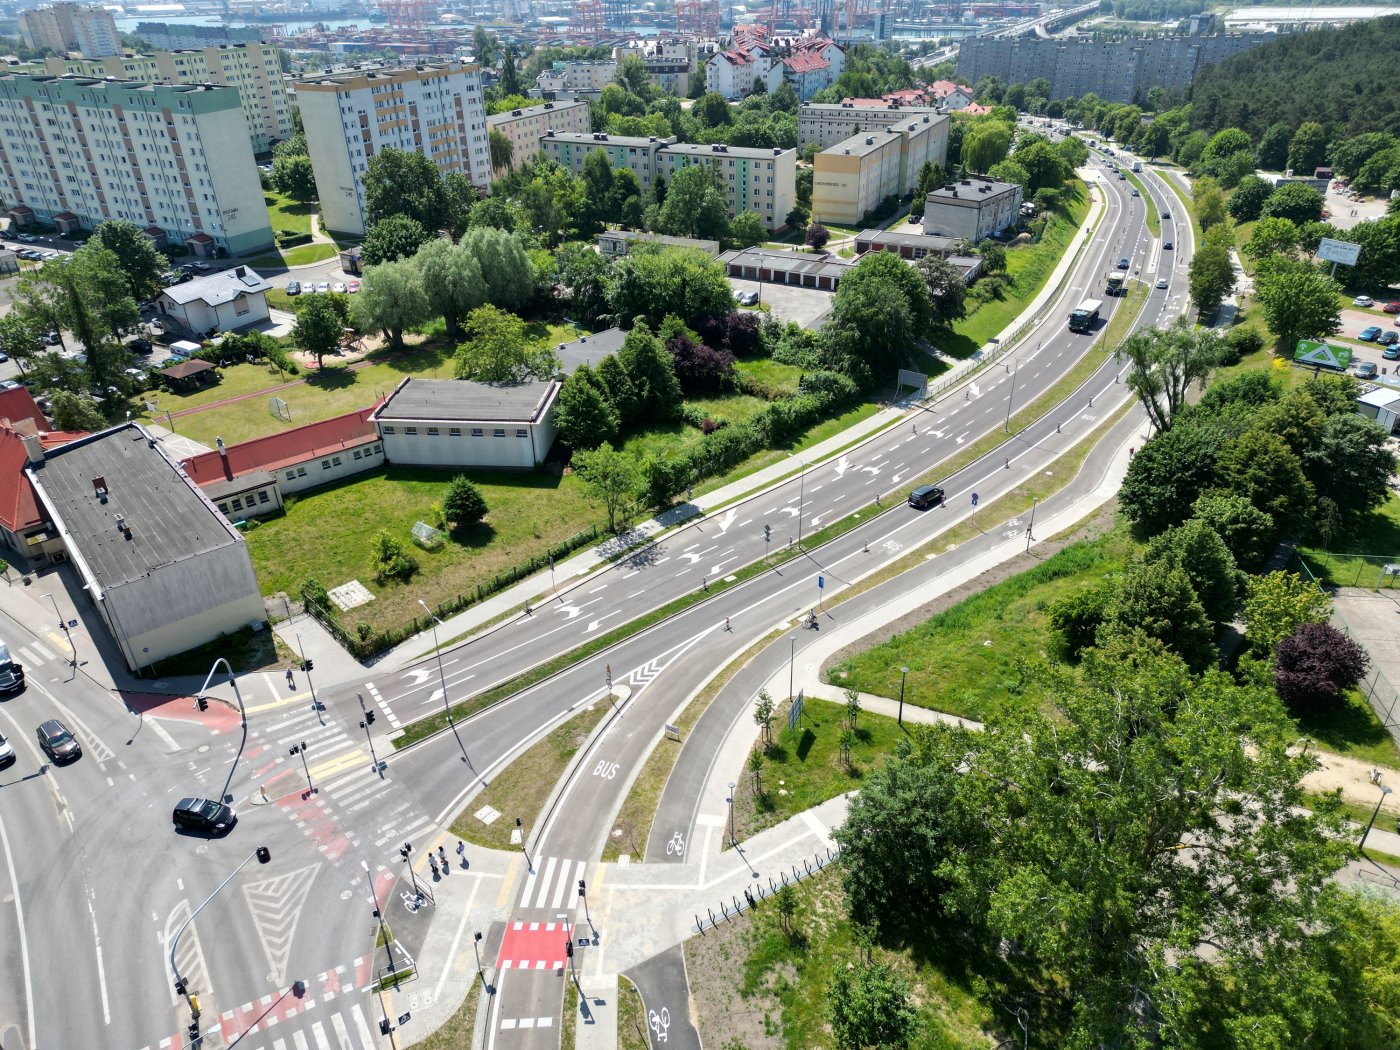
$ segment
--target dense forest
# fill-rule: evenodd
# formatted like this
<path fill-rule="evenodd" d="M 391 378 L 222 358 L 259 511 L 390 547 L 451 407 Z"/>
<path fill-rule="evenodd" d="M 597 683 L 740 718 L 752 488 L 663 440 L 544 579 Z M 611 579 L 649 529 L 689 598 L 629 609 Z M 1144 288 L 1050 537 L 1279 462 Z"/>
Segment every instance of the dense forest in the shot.
<path fill-rule="evenodd" d="M 1232 126 L 1242 129 L 1257 142 L 1271 126 L 1281 122 L 1293 130 L 1308 120 L 1323 125 L 1332 139 L 1366 132 L 1393 131 L 1400 126 L 1400 79 L 1395 76 L 1395 57 L 1400 54 L 1400 16 L 1392 16 L 1336 29 L 1324 29 L 1288 35 L 1204 69 L 1191 85 L 1191 127 L 1212 133 Z"/>

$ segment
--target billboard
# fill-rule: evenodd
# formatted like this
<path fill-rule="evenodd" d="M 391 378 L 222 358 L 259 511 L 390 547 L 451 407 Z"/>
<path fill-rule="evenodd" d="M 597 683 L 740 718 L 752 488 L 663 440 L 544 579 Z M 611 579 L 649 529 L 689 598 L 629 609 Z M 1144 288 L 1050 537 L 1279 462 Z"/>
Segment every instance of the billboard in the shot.
<path fill-rule="evenodd" d="M 1361 246 L 1357 244 L 1329 238 L 1322 238 L 1315 256 L 1319 259 L 1351 266 L 1355 266 L 1358 260 Z"/>
<path fill-rule="evenodd" d="M 1345 370 L 1351 364 L 1352 350 L 1345 346 L 1335 346 L 1320 342 L 1300 339 L 1297 344 L 1294 356 L 1295 363 L 1325 367 L 1338 370 Z"/>

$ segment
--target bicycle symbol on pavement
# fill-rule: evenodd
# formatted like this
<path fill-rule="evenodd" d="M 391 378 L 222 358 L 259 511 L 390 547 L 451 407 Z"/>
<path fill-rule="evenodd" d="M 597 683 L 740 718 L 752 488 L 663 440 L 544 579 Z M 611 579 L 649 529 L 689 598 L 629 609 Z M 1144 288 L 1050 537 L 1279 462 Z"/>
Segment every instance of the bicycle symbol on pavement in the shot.
<path fill-rule="evenodd" d="M 406 909 L 411 913 L 415 913 L 424 905 L 424 900 L 422 896 L 405 890 L 401 894 L 401 898 Z"/>
<path fill-rule="evenodd" d="M 666 848 L 666 852 L 668 856 L 674 855 L 683 856 L 685 851 L 685 842 L 680 832 L 675 832 L 672 837 L 667 843 Z"/>
<path fill-rule="evenodd" d="M 655 1034 L 658 1042 L 666 1043 L 670 1021 L 668 1008 L 663 1007 L 659 1014 L 654 1009 L 649 1013 L 648 1022 L 650 1027 Z"/>

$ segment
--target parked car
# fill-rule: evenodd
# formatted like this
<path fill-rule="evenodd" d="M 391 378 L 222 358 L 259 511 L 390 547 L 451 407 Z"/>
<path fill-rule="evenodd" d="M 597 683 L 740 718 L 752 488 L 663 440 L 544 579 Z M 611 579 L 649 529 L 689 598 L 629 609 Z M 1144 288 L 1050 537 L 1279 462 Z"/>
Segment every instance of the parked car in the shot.
<path fill-rule="evenodd" d="M 1379 326 L 1372 325 L 1367 327 L 1358 333 L 1358 339 L 1369 342 L 1377 340 L 1382 330 Z"/>
<path fill-rule="evenodd" d="M 1356 370 L 1356 374 L 1359 379 L 1368 379 L 1375 378 L 1378 373 L 1378 367 L 1372 362 L 1367 361 L 1358 364 Z"/>
<path fill-rule="evenodd" d="M 748 291 L 739 294 L 737 299 L 741 306 L 752 306 L 757 304 L 759 300 L 758 292 Z"/>
<path fill-rule="evenodd" d="M 39 239 L 36 235 L 22 232 L 17 235 L 17 239 L 24 243 L 36 243 Z"/>
<path fill-rule="evenodd" d="M 151 352 L 153 346 L 150 340 L 142 337 L 137 337 L 127 341 L 126 346 L 129 352 L 133 354 L 147 354 Z"/>
<path fill-rule="evenodd" d="M 354 294 L 359 292 L 361 285 L 359 280 L 351 280 L 348 282 L 347 289 L 348 293 Z"/>
<path fill-rule="evenodd" d="M 300 295 L 302 288 L 300 282 L 294 280 L 287 283 L 285 290 L 286 294 L 290 296 Z"/>
<path fill-rule="evenodd" d="M 330 286 L 329 282 L 322 281 L 317 283 L 316 290 L 319 293 L 328 293 L 330 290 Z"/>
<path fill-rule="evenodd" d="M 1382 353 L 1382 357 L 1387 360 L 1396 360 L 1400 359 L 1400 345 L 1393 345 L 1387 347 Z"/>
<path fill-rule="evenodd" d="M 50 330 L 45 337 L 46 344 L 50 346 L 55 346 L 61 344 L 61 334 L 56 330 Z"/>
<path fill-rule="evenodd" d="M 1370 297 L 1366 295 L 1358 295 L 1352 301 L 1352 307 L 1369 308 L 1375 306 L 1375 301 Z"/>
<path fill-rule="evenodd" d="M 5 768 L 13 764 L 16 760 L 16 755 L 12 747 L 3 736 L 0 736 L 0 768 Z"/>
<path fill-rule="evenodd" d="M 199 798 L 184 798 L 173 808 L 172 819 L 175 827 L 212 834 L 223 834 L 230 830 L 237 821 L 236 813 L 228 806 L 218 802 Z"/>
<path fill-rule="evenodd" d="M 1393 346 L 1400 342 L 1400 333 L 1390 331 L 1386 331 L 1381 333 L 1377 340 L 1378 344 L 1382 346 Z"/>
<path fill-rule="evenodd" d="M 909 494 L 908 505 L 917 509 L 923 509 L 943 502 L 945 494 L 943 488 L 933 485 L 924 485 L 916 488 Z"/>
<path fill-rule="evenodd" d="M 336 281 L 332 286 L 332 290 L 333 292 L 342 294 L 347 293 L 347 286 L 345 282 Z"/>
<path fill-rule="evenodd" d="M 1393 300 L 1382 304 L 1382 311 L 1388 314 L 1400 314 L 1400 300 Z"/>
<path fill-rule="evenodd" d="M 41 723 L 36 732 L 38 742 L 42 750 L 56 763 L 72 761 L 80 757 L 82 753 L 80 744 L 72 732 L 60 720 L 52 719 Z"/>
<path fill-rule="evenodd" d="M 1 351 L 0 353 L 0 363 L 4 363 L 9 361 L 9 356 Z"/>
<path fill-rule="evenodd" d="M 0 382 L 0 390 L 9 390 L 16 389 L 22 386 L 20 382 L 13 380 L 4 380 Z"/>
<path fill-rule="evenodd" d="M 190 264 L 194 270 L 200 272 L 206 272 L 211 269 L 210 265 L 204 262 L 197 262 Z"/>

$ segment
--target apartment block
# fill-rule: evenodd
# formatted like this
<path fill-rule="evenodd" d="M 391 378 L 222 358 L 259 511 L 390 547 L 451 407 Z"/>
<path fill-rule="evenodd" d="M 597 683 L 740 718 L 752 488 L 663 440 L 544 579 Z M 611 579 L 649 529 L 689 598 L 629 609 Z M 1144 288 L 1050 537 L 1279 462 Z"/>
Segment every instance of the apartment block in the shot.
<path fill-rule="evenodd" d="M 27 46 L 37 49 L 47 48 L 62 54 L 75 51 L 88 58 L 121 54 L 120 37 L 112 14 L 104 7 L 64 2 L 20 12 L 19 19 L 21 34 Z"/>
<path fill-rule="evenodd" d="M 237 254 L 271 246 L 272 235 L 238 93 L 232 88 L 204 85 L 156 85 L 82 77 L 0 73 L 0 194 L 21 223 L 31 216 L 67 228 L 89 228 L 106 219 L 127 219 L 146 229 L 153 238 L 185 244 L 198 255 Z"/>
<path fill-rule="evenodd" d="M 543 72 L 537 77 L 536 86 L 530 93 L 543 97 L 556 98 L 599 97 L 603 88 L 615 79 L 617 68 L 617 61 L 561 61 L 554 63 L 551 69 Z"/>
<path fill-rule="evenodd" d="M 973 178 L 946 185 L 927 194 L 923 223 L 926 235 L 972 240 L 976 242 L 1003 233 L 1018 221 L 1023 197 L 1023 188 L 1017 184 L 1000 183 L 989 179 Z"/>
<path fill-rule="evenodd" d="M 881 100 L 862 100 L 863 104 L 848 101 L 837 104 L 801 103 L 798 114 L 798 137 L 799 149 L 813 143 L 820 149 L 827 149 L 852 137 L 872 131 L 884 130 L 898 120 L 927 118 L 945 120 L 945 139 L 947 118 L 940 116 L 939 111 L 932 107 L 907 106 L 886 104 Z"/>
<path fill-rule="evenodd" d="M 634 54 L 642 61 L 650 81 L 663 91 L 683 97 L 688 93 L 690 73 L 697 67 L 697 41 L 689 38 L 670 38 L 666 39 L 648 39 L 631 41 L 614 49 L 615 64 L 620 65 L 625 54 Z"/>
<path fill-rule="evenodd" d="M 707 166 L 717 175 L 719 184 L 726 195 L 726 202 L 730 218 L 748 210 L 758 215 L 770 231 L 782 228 L 795 203 L 796 150 L 768 149 L 718 145 L 672 143 L 660 150 L 658 176 L 670 183 L 677 172 L 686 167 L 698 164 Z"/>
<path fill-rule="evenodd" d="M 245 44 L 212 46 L 194 50 L 164 51 L 138 55 L 114 55 L 101 58 L 71 60 L 51 57 L 45 61 L 46 72 L 56 75 L 69 74 L 169 84 L 215 84 L 238 89 L 254 154 L 266 152 L 276 142 L 293 134 L 293 122 L 277 48 L 268 44 Z"/>
<path fill-rule="evenodd" d="M 496 114 L 487 118 L 487 130 L 500 132 L 512 143 L 512 168 L 518 167 L 533 158 L 541 149 L 541 141 L 549 131 L 575 133 L 588 133 L 591 126 L 590 107 L 586 101 L 558 101 Z"/>
<path fill-rule="evenodd" d="M 374 152 L 387 147 L 423 153 L 444 173 L 464 174 L 482 193 L 489 189 L 491 178 L 487 126 L 479 66 L 456 62 L 383 70 L 355 71 L 297 81 L 295 90 L 312 163 L 325 225 L 330 230 L 360 236 L 367 226 L 363 176 Z"/>
<path fill-rule="evenodd" d="M 902 196 L 916 189 L 920 171 L 925 163 L 945 165 L 950 118 L 925 110 L 905 110 L 902 119 L 892 122 L 884 129 L 854 136 L 815 154 L 812 211 L 814 219 L 845 225 L 857 225 L 888 196 Z"/>
<path fill-rule="evenodd" d="M 262 29 L 256 26 L 197 25 L 159 22 L 138 22 L 135 35 L 146 42 L 153 48 L 161 50 L 197 49 L 207 47 L 262 42 Z"/>
<path fill-rule="evenodd" d="M 577 174 L 582 172 L 584 161 L 590 153 L 600 150 L 607 156 L 612 169 L 629 169 L 636 176 L 644 195 L 651 189 L 659 166 L 657 158 L 662 148 L 675 142 L 674 138 L 616 136 L 604 133 L 576 132 L 546 132 L 540 143 L 540 149 L 546 158 Z"/>

